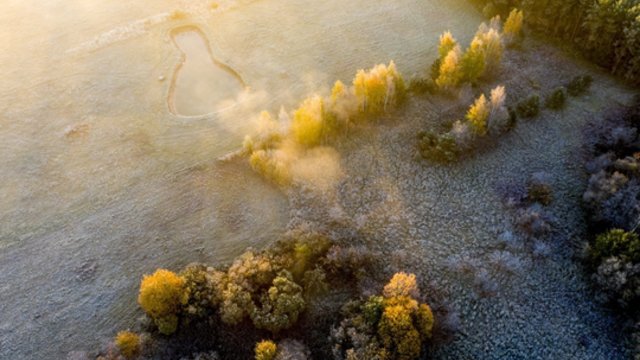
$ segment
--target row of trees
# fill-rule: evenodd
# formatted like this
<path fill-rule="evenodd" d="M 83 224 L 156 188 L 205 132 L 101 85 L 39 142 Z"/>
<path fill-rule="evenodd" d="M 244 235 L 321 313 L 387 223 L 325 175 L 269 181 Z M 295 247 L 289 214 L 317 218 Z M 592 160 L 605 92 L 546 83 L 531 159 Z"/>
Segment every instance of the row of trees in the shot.
<path fill-rule="evenodd" d="M 282 110 L 276 119 L 269 112 L 262 112 L 259 118 L 258 132 L 254 135 L 245 137 L 243 148 L 253 169 L 281 186 L 289 185 L 293 181 L 292 166 L 302 155 L 308 149 L 326 144 L 338 135 L 347 133 L 349 128 L 359 121 L 365 121 L 396 107 L 403 102 L 407 94 L 407 88 L 402 76 L 397 69 L 395 64 L 392 60 L 388 65 L 380 64 L 368 70 L 358 70 L 350 86 L 336 80 L 329 96 L 314 95 L 305 99 L 296 110 L 289 112 Z M 441 36 L 438 51 L 438 58 L 431 68 L 431 82 L 441 91 L 452 92 L 464 83 L 476 83 L 499 69 L 505 46 L 515 45 L 522 39 L 523 11 L 513 10 L 507 19 L 503 27 L 498 16 L 488 24 L 482 24 L 464 53 L 460 46 L 450 32 L 446 32 Z"/>
<path fill-rule="evenodd" d="M 587 269 L 591 271 L 598 298 L 622 311 L 634 325 L 626 327 L 635 345 L 635 359 L 640 358 L 640 197 L 640 98 L 633 106 L 621 112 L 617 111 L 605 118 L 594 121 L 587 127 L 586 139 L 590 157 L 584 166 L 590 176 L 583 200 L 590 222 L 591 232 L 596 235 L 589 239 L 586 245 L 585 258 Z"/>
<path fill-rule="evenodd" d="M 507 94 L 504 86 L 498 86 L 490 92 L 489 98 L 482 94 L 470 105 L 464 119 L 453 122 L 449 131 L 440 134 L 430 131 L 424 131 L 418 134 L 418 145 L 421 156 L 426 159 L 438 162 L 452 162 L 457 160 L 464 154 L 479 146 L 488 139 L 496 137 L 514 127 L 518 118 L 528 119 L 536 117 L 540 113 L 541 103 L 540 96 L 534 93 L 516 103 L 513 108 L 506 105 Z M 584 94 L 588 89 L 593 79 L 589 75 L 575 77 L 564 86 L 556 87 L 545 97 L 544 105 L 550 110 L 560 110 L 565 106 L 567 96 L 578 96 Z"/>
<path fill-rule="evenodd" d="M 587 57 L 616 74 L 640 85 L 640 2 L 636 0 L 481 0 L 472 0 L 483 6 L 485 14 L 489 16 L 508 14 L 509 10 L 515 7 L 522 8 L 527 15 L 526 22 L 535 30 L 571 42 L 584 52 Z"/>
<path fill-rule="evenodd" d="M 261 112 L 257 135 L 246 137 L 243 144 L 244 151 L 249 157 L 250 164 L 254 170 L 281 185 L 288 185 L 293 179 L 290 169 L 293 162 L 306 150 L 326 143 L 339 134 L 344 134 L 357 121 L 364 121 L 394 108 L 406 98 L 406 87 L 402 76 L 398 71 L 395 64 L 392 60 L 388 65 L 380 64 L 368 70 L 359 70 L 352 81 L 352 85 L 348 86 L 340 81 L 336 81 L 329 96 L 325 97 L 314 95 L 304 100 L 297 109 L 290 113 L 282 110 L 276 120 L 267 112 Z"/>
<path fill-rule="evenodd" d="M 430 132 L 421 132 L 418 137 L 420 154 L 427 159 L 440 162 L 451 162 L 456 160 L 464 153 L 470 150 L 482 139 L 488 135 L 496 136 L 510 128 L 515 122 L 514 114 L 509 112 L 505 105 L 506 93 L 504 86 L 498 86 L 491 91 L 489 99 L 482 93 L 469 107 L 464 120 L 458 120 L 453 123 L 449 131 L 441 134 Z"/>
<path fill-rule="evenodd" d="M 186 348 L 191 348 L 189 341 L 196 341 L 184 336 L 205 336 L 209 347 L 213 344 L 220 349 L 229 349 L 223 355 L 228 358 L 246 358 L 248 349 L 255 343 L 254 354 L 257 360 L 277 359 L 277 354 L 286 351 L 275 341 L 293 338 L 304 341 L 313 341 L 328 355 L 337 347 L 345 350 L 334 354 L 335 359 L 345 359 L 344 353 L 356 351 L 344 347 L 365 347 L 390 360 L 399 359 L 406 360 L 417 359 L 431 336 L 434 324 L 434 317 L 429 306 L 421 300 L 416 278 L 413 274 L 397 273 L 385 287 L 382 295 L 363 300 L 357 285 L 364 275 L 370 281 L 376 261 L 375 255 L 360 248 L 345 248 L 334 245 L 322 235 L 301 235 L 279 241 L 271 248 L 261 252 L 248 251 L 239 257 L 228 267 L 217 269 L 196 264 L 190 265 L 178 273 L 162 269 L 143 277 L 140 286 L 138 302 L 160 334 L 180 337 Z M 116 350 L 106 355 L 103 359 L 154 357 L 153 348 L 143 344 L 157 338 L 153 333 L 140 335 L 129 331 L 122 331 L 115 339 Z M 372 335 L 368 343 L 347 344 L 340 338 L 331 338 L 329 321 L 337 321 L 336 328 L 341 326 L 340 318 L 351 318 L 356 315 L 367 319 L 368 333 Z M 348 302 L 363 304 L 357 313 L 340 314 L 341 302 L 329 308 L 324 304 L 319 318 L 310 318 L 301 326 L 305 329 L 304 334 L 291 329 L 300 323 L 304 313 L 316 303 L 323 304 L 335 293 L 344 301 L 345 290 L 353 296 Z M 347 357 L 351 359 L 370 359 L 370 357 Z M 236 340 L 236 333 L 242 333 L 242 339 Z M 310 334 L 316 334 L 317 339 L 309 340 Z M 299 343 L 303 353 L 306 347 Z"/>
<path fill-rule="evenodd" d="M 492 18 L 489 25 L 482 23 L 467 49 L 463 52 L 459 44 L 448 30 L 440 36 L 438 51 L 438 57 L 431 68 L 431 77 L 439 89 L 450 92 L 464 83 L 474 84 L 485 77 L 494 74 L 499 70 L 505 46 L 514 46 L 522 40 L 522 29 L 523 15 L 522 11 L 514 9 L 505 22 L 503 30 L 499 17 Z"/>

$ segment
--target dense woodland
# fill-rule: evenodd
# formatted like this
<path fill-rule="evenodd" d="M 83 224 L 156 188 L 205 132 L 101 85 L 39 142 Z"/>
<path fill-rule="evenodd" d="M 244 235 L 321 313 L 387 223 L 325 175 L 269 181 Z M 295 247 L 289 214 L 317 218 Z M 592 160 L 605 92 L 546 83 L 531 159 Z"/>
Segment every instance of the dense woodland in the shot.
<path fill-rule="evenodd" d="M 522 9 L 525 14 L 525 22 L 531 29 L 554 38 L 562 39 L 576 46 L 591 60 L 618 75 L 636 84 L 640 84 L 640 1 L 636 0 L 471 0 L 482 7 L 484 13 L 489 17 L 497 15 L 505 16 L 514 7 Z"/>

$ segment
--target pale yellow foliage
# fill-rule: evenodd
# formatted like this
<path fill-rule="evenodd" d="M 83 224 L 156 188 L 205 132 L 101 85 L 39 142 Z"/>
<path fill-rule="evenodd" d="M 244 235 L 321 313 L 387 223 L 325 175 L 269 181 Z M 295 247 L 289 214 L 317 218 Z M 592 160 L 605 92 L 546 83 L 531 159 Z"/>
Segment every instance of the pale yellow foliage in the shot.
<path fill-rule="evenodd" d="M 396 105 L 404 97 L 405 89 L 404 81 L 401 76 L 397 71 L 393 61 L 388 65 L 380 64 L 367 71 L 359 70 L 353 80 L 353 91 L 357 99 L 359 108 L 362 113 L 379 113 L 387 110 L 389 105 Z"/>
<path fill-rule="evenodd" d="M 490 111 L 489 103 L 483 93 L 474 103 L 469 109 L 467 113 L 466 118 L 472 128 L 477 134 L 482 135 L 486 134 L 487 128 L 487 121 Z"/>
<path fill-rule="evenodd" d="M 282 140 L 283 136 L 280 123 L 272 118 L 271 114 L 266 111 L 262 111 L 255 122 L 256 131 L 256 135 L 252 136 L 249 135 L 245 136 L 243 143 L 243 150 L 249 155 L 258 150 L 266 150 L 274 147 Z"/>
<path fill-rule="evenodd" d="M 443 60 L 448 54 L 452 50 L 457 46 L 457 42 L 453 36 L 450 31 L 446 31 L 439 37 L 439 41 L 438 54 L 440 59 Z"/>
<path fill-rule="evenodd" d="M 503 31 L 506 38 L 511 42 L 517 41 L 521 37 L 522 31 L 523 20 L 524 16 L 522 10 L 513 9 L 510 13 L 504 25 L 504 29 Z"/>
<path fill-rule="evenodd" d="M 491 90 L 490 97 L 491 107 L 492 111 L 495 110 L 499 109 L 503 107 L 506 99 L 506 94 L 505 87 L 503 86 L 498 86 Z"/>
<path fill-rule="evenodd" d="M 462 79 L 463 75 L 461 64 L 461 60 L 462 54 L 459 46 L 455 46 L 445 57 L 440 66 L 440 70 L 438 78 L 436 80 L 436 84 L 441 88 L 449 90 L 457 87 Z"/>
<path fill-rule="evenodd" d="M 504 45 L 499 31 L 493 28 L 487 28 L 487 30 L 478 32 L 475 38 L 481 41 L 485 55 L 486 71 L 490 73 L 495 71 L 499 68 L 502 58 L 504 50 Z"/>
<path fill-rule="evenodd" d="M 291 126 L 291 131 L 294 139 L 300 144 L 306 146 L 313 146 L 318 144 L 321 140 L 323 129 L 323 112 L 324 102 L 321 96 L 315 96 L 305 99 L 298 109 L 294 112 L 293 119 Z"/>
<path fill-rule="evenodd" d="M 491 90 L 490 99 L 490 113 L 488 121 L 488 130 L 492 133 L 496 133 L 504 130 L 508 126 L 509 118 L 509 114 L 507 108 L 505 107 L 506 95 L 506 91 L 504 86 L 498 86 Z"/>
<path fill-rule="evenodd" d="M 345 84 L 338 80 L 333 86 L 329 100 L 330 111 L 335 118 L 336 124 L 333 125 L 333 128 L 341 127 L 342 128 L 347 128 L 349 121 L 358 113 L 358 102 L 351 88 L 348 88 Z"/>
<path fill-rule="evenodd" d="M 287 185 L 292 181 L 289 169 L 291 158 L 287 153 L 280 149 L 269 149 L 267 150 L 257 150 L 252 153 L 249 158 L 249 163 L 254 170 L 268 179 L 279 185 L 283 186 Z"/>
<path fill-rule="evenodd" d="M 413 274 L 409 274 L 402 272 L 394 274 L 394 275 L 387 285 L 384 286 L 383 295 L 387 298 L 398 297 L 402 296 L 404 297 L 409 296 L 415 298 L 419 296 L 419 292 L 418 287 L 416 281 L 416 276 Z"/>
<path fill-rule="evenodd" d="M 347 89 L 345 85 L 339 80 L 337 80 L 334 85 L 332 89 L 330 98 L 331 100 L 332 105 L 333 104 L 337 102 L 346 95 L 347 91 Z"/>

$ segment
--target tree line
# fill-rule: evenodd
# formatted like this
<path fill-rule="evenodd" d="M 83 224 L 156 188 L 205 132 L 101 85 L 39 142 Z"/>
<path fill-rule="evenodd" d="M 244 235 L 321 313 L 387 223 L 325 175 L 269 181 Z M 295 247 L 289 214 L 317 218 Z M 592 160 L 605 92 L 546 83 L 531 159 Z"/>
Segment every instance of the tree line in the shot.
<path fill-rule="evenodd" d="M 622 77 L 636 84 L 640 84 L 640 0 L 471 0 L 483 8 L 483 13 L 489 17 L 497 15 L 505 16 L 513 8 L 518 8 L 524 11 L 527 23 L 532 30 L 557 38 L 573 44 L 583 52 L 587 58 L 608 69 L 613 73 Z"/>

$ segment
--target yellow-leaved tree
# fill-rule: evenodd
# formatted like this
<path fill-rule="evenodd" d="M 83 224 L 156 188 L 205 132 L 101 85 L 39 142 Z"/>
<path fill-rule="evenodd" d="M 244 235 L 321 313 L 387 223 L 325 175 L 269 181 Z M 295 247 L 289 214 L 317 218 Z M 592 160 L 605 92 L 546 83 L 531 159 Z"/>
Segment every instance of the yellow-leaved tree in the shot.
<path fill-rule="evenodd" d="M 116 337 L 115 343 L 121 355 L 128 359 L 132 359 L 136 357 L 140 354 L 141 350 L 141 340 L 139 335 L 135 333 L 128 331 L 119 331 Z"/>
<path fill-rule="evenodd" d="M 477 39 L 481 42 L 485 57 L 485 71 L 488 73 L 493 73 L 499 69 L 504 50 L 504 45 L 499 30 L 493 26 L 489 27 L 481 25 L 474 39 Z"/>
<path fill-rule="evenodd" d="M 522 28 L 524 16 L 522 10 L 514 9 L 510 13 L 507 19 L 504 24 L 503 32 L 506 40 L 508 44 L 512 45 L 518 43 L 522 38 Z"/>
<path fill-rule="evenodd" d="M 438 53 L 439 59 L 443 60 L 449 53 L 452 50 L 457 46 L 457 42 L 453 36 L 450 31 L 445 31 L 439 38 L 439 42 Z"/>
<path fill-rule="evenodd" d="M 322 97 L 316 95 L 306 99 L 303 102 L 293 114 L 293 120 L 291 125 L 291 129 L 294 139 L 300 144 L 306 146 L 313 146 L 318 144 L 321 140 L 324 125 L 323 121 L 324 103 Z"/>
<path fill-rule="evenodd" d="M 159 269 L 153 274 L 144 276 L 141 283 L 138 299 L 139 303 L 143 309 L 154 321 L 161 333 L 168 335 L 173 333 L 177 329 L 178 321 L 178 314 L 180 313 L 182 305 L 187 303 L 189 295 L 185 287 L 185 279 L 168 270 L 163 269 Z"/>
<path fill-rule="evenodd" d="M 486 65 L 486 61 L 483 41 L 476 37 L 472 41 L 462 58 L 462 69 L 464 80 L 474 83 L 478 81 L 479 78 L 483 76 Z"/>
<path fill-rule="evenodd" d="M 476 134 L 481 135 L 485 135 L 487 131 L 487 120 L 489 116 L 490 110 L 489 103 L 483 93 L 474 103 L 469 109 L 466 115 L 467 120 Z"/>
<path fill-rule="evenodd" d="M 396 68 L 395 64 L 392 60 L 388 66 L 383 64 L 377 65 L 368 71 L 359 70 L 353 80 L 353 91 L 357 99 L 359 111 L 364 114 L 376 114 L 384 112 L 391 106 L 395 106 L 403 100 L 406 93 L 406 89 L 404 81 L 402 77 Z"/>
<path fill-rule="evenodd" d="M 417 359 L 421 352 L 423 343 L 431 337 L 434 324 L 433 314 L 428 304 L 420 304 L 416 299 L 419 295 L 419 291 L 414 274 L 396 273 L 384 288 L 383 309 L 377 327 L 377 334 L 385 350 L 396 359 L 409 360 Z"/>
<path fill-rule="evenodd" d="M 440 66 L 439 76 L 436 80 L 436 84 L 441 88 L 447 90 L 452 90 L 458 86 L 463 77 L 461 62 L 461 58 L 462 56 L 460 47 L 456 45 L 445 57 Z"/>

